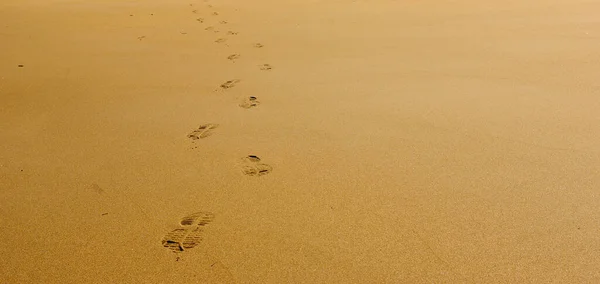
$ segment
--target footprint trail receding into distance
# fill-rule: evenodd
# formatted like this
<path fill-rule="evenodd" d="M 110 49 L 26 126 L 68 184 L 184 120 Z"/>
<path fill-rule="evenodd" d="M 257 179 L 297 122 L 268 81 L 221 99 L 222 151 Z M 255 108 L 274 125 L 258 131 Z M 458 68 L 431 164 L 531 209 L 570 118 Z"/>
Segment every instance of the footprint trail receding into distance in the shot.
<path fill-rule="evenodd" d="M 225 58 L 233 63 L 242 58 L 238 50 L 232 50 L 234 45 L 229 43 L 244 39 L 234 36 L 238 35 L 235 27 L 236 23 L 224 18 L 227 11 L 222 11 L 207 3 L 202 7 L 189 4 L 190 7 L 184 7 L 194 30 L 207 31 L 202 33 L 209 36 L 215 43 L 208 43 L 230 55 Z M 178 254 L 177 260 L 179 260 L 179 254 L 199 246 L 203 240 L 207 226 L 214 221 L 214 214 L 210 212 L 200 211 L 182 217 L 176 227 L 164 235 L 161 240 L 161 245 L 171 251 Z M 244 175 L 254 177 L 265 176 L 273 171 L 273 167 L 255 155 L 249 155 L 239 160 L 238 166 Z M 196 147 L 201 144 L 210 146 L 210 143 L 198 142 L 197 140 L 207 138 L 213 134 L 219 125 L 214 123 L 207 123 L 199 126 L 186 135 Z M 229 91 L 240 83 L 241 79 L 229 77 L 230 79 L 225 81 L 218 86 L 215 91 L 227 95 L 238 93 L 238 89 Z M 244 109 L 257 108 L 261 104 L 257 97 L 246 94 L 244 98 L 238 97 L 238 106 Z M 273 70 L 273 66 L 269 64 L 260 64 L 257 71 L 257 66 L 249 66 L 256 72 Z M 262 43 L 254 42 L 247 42 L 241 45 L 248 49 L 265 47 Z M 236 64 L 225 64 L 230 68 L 242 67 L 247 55 L 244 55 L 244 59 Z M 185 34 L 189 31 L 193 36 L 193 29 L 184 31 L 180 30 L 180 34 Z M 238 110 L 247 113 L 251 111 Z M 231 107 L 235 107 L 234 100 Z M 140 37 L 140 41 L 146 37 Z M 226 63 L 224 58 L 220 59 Z"/>

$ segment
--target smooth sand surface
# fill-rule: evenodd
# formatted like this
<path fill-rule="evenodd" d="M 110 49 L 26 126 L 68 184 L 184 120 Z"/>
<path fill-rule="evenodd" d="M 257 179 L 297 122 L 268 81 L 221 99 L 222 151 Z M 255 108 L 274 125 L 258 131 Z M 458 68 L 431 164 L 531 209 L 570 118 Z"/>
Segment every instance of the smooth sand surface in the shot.
<path fill-rule="evenodd" d="M 287 1 L 75 0 L 2 0 L 0 8 L 0 283 L 600 283 L 600 2 L 579 0 L 491 1 L 291 0 Z M 215 215 L 207 224 L 194 224 L 201 234 L 181 252 L 162 246 L 180 244 L 164 237 L 182 228 L 181 219 L 196 211 Z M 207 123 L 219 127 L 197 131 L 198 140 L 186 136 Z M 244 109 L 244 99 L 252 96 L 261 103 Z M 241 160 L 249 155 L 259 156 L 259 162 Z"/>

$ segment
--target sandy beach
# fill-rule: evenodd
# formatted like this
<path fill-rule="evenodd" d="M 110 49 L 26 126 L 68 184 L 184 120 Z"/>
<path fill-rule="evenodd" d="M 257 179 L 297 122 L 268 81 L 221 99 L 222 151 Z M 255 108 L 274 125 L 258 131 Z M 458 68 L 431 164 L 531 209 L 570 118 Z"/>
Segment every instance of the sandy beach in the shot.
<path fill-rule="evenodd" d="M 600 2 L 587 0 L 474 1 L 308 0 L 300 1 L 182 0 L 3 0 L 0 4 L 0 228 L 0 283 L 600 283 L 600 80 Z"/>

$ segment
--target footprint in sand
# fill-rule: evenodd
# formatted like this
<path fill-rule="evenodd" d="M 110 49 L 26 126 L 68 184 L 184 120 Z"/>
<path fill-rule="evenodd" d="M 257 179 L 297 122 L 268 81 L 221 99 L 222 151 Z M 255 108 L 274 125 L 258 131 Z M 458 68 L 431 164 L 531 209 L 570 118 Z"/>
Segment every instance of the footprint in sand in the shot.
<path fill-rule="evenodd" d="M 226 24 L 229 22 L 222 20 L 224 21 L 220 21 L 220 24 Z"/>
<path fill-rule="evenodd" d="M 233 55 L 229 55 L 227 58 L 227 59 L 232 61 L 235 62 L 235 60 L 239 59 L 240 57 L 240 55 L 238 54 L 231 54 Z"/>
<path fill-rule="evenodd" d="M 214 33 L 218 33 L 219 31 L 220 30 L 216 30 L 213 26 L 210 26 L 204 29 L 208 31 L 213 31 Z M 214 42 L 221 43 L 219 42 L 223 42 L 227 39 L 219 39 Z"/>
<path fill-rule="evenodd" d="M 213 12 L 212 15 L 215 16 L 219 15 L 219 13 L 217 12 Z"/>
<path fill-rule="evenodd" d="M 227 34 L 230 35 L 238 35 L 238 32 L 230 31 L 228 31 Z"/>
<path fill-rule="evenodd" d="M 250 155 L 243 158 L 242 161 L 242 171 L 245 175 L 252 176 L 262 176 L 267 174 L 271 172 L 272 168 L 270 165 L 262 163 L 259 157 L 254 155 Z"/>
<path fill-rule="evenodd" d="M 208 137 L 208 136 L 212 135 L 212 131 L 210 130 L 217 128 L 219 124 L 205 124 L 203 125 L 202 125 L 198 128 L 194 130 L 189 134 L 188 133 L 187 137 L 193 139 L 191 140 L 196 140 Z"/>
<path fill-rule="evenodd" d="M 164 236 L 161 243 L 166 248 L 176 253 L 179 253 L 191 248 L 196 247 L 202 240 L 203 227 L 214 220 L 214 214 L 207 212 L 197 212 L 183 217 L 179 222 L 181 227 L 170 232 Z"/>
<path fill-rule="evenodd" d="M 228 40 L 225 38 L 220 38 L 214 41 L 217 43 L 222 43 Z"/>
<path fill-rule="evenodd" d="M 265 71 L 271 70 L 273 67 L 269 64 L 263 64 L 261 65 L 260 66 L 260 70 Z"/>
<path fill-rule="evenodd" d="M 212 213 L 208 212 L 197 212 L 192 214 L 191 214 L 181 218 L 180 223 L 181 226 L 203 226 L 209 223 L 214 219 L 214 215 Z"/>
<path fill-rule="evenodd" d="M 258 97 L 251 96 L 246 98 L 245 98 L 239 106 L 243 108 L 247 109 L 258 106 L 260 103 L 257 98 Z"/>
<path fill-rule="evenodd" d="M 229 80 L 219 86 L 223 89 L 228 89 L 232 88 L 238 84 L 241 80 L 237 79 L 233 79 L 235 80 Z"/>
<path fill-rule="evenodd" d="M 204 19 L 202 18 L 197 18 L 196 21 L 198 21 L 200 23 L 204 23 Z"/>
<path fill-rule="evenodd" d="M 264 45 L 260 43 L 255 43 L 254 46 L 256 48 L 260 48 L 264 47 Z"/>

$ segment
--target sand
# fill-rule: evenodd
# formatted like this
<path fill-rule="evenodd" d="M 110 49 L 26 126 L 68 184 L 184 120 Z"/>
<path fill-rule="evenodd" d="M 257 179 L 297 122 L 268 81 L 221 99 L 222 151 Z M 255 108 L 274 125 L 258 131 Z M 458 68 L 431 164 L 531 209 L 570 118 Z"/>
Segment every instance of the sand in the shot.
<path fill-rule="evenodd" d="M 598 78 L 600 54 L 600 2 L 577 0 L 516 1 L 264 0 L 164 1 L 4 0 L 0 3 L 0 228 L 0 283 L 593 283 L 600 282 L 600 172 L 600 82 Z"/>

